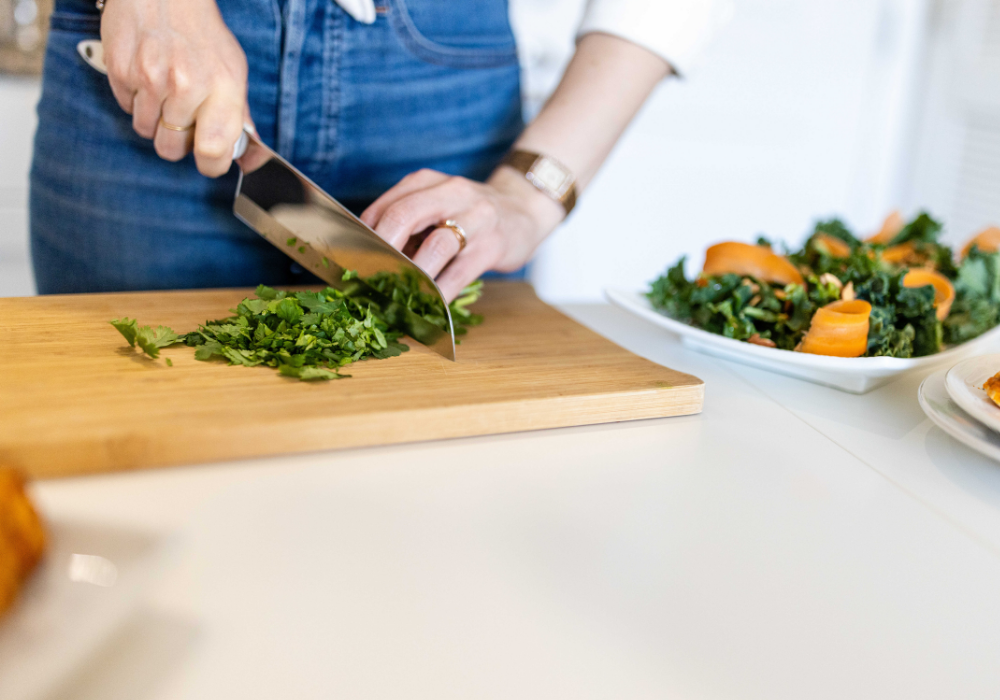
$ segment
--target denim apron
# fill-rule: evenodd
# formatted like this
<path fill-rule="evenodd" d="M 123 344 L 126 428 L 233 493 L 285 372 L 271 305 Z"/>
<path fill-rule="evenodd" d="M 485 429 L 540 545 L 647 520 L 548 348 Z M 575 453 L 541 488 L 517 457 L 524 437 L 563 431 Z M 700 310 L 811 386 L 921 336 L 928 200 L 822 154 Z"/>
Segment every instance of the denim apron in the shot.
<path fill-rule="evenodd" d="M 374 25 L 359 24 L 331 0 L 218 0 L 222 14 L 248 56 L 250 110 L 262 139 L 357 213 L 409 172 L 425 167 L 480 180 L 487 177 L 522 129 L 518 59 L 505 0 L 384 0 Z M 32 256 L 39 293 L 55 293 L 294 284 L 312 281 L 297 266 L 234 218 L 231 212 L 237 169 L 214 181 L 199 175 L 191 156 L 176 164 L 159 159 L 150 142 L 133 133 L 130 117 L 117 106 L 106 78 L 89 67 L 75 52 L 78 41 L 99 38 L 100 18 L 91 0 L 57 0 L 51 23 L 31 175 L 30 214 Z"/>

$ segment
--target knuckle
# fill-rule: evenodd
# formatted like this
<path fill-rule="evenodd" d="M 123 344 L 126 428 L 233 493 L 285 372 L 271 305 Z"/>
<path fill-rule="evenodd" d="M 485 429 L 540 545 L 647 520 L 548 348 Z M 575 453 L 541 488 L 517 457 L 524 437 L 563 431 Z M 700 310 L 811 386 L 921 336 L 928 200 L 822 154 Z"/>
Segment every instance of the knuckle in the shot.
<path fill-rule="evenodd" d="M 105 66 L 108 72 L 109 81 L 113 85 L 126 86 L 128 81 L 128 62 L 120 60 L 117 54 L 106 53 L 104 58 L 105 62 Z"/>
<path fill-rule="evenodd" d="M 140 70 L 139 75 L 142 86 L 152 92 L 157 93 L 161 91 L 164 83 L 164 71 L 157 62 L 147 62 L 140 65 Z"/>
<path fill-rule="evenodd" d="M 189 94 L 193 87 L 193 83 L 192 76 L 186 68 L 179 66 L 174 66 L 169 69 L 167 77 L 167 84 L 171 92 L 176 95 L 185 96 Z"/>
<path fill-rule="evenodd" d="M 496 204 L 493 200 L 486 198 L 482 198 L 475 202 L 471 209 L 477 219 L 493 222 L 497 219 L 498 211 Z"/>

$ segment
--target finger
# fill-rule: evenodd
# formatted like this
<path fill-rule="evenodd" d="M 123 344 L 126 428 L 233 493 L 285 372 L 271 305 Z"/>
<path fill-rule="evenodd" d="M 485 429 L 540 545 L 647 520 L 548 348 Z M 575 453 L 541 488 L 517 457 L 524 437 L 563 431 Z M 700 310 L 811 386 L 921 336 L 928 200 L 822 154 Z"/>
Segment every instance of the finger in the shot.
<path fill-rule="evenodd" d="M 435 225 L 454 212 L 468 210 L 478 195 L 477 185 L 465 179 L 450 177 L 444 183 L 412 193 L 398 200 L 387 208 L 375 228 L 376 233 L 400 251 L 405 245 L 410 236 L 421 232 L 430 226 Z"/>
<path fill-rule="evenodd" d="M 133 111 L 133 104 L 138 88 L 131 81 L 133 72 L 131 64 L 134 53 L 134 43 L 127 38 L 118 37 L 114 39 L 104 36 L 103 32 L 108 22 L 102 22 L 102 35 L 103 57 L 107 70 L 108 80 L 114 96 L 122 110 L 131 115 Z"/>
<path fill-rule="evenodd" d="M 176 68 L 172 73 L 170 93 L 162 105 L 161 119 L 158 125 L 154 141 L 156 152 L 164 159 L 175 162 L 184 158 L 193 147 L 195 116 L 200 105 L 205 98 L 205 92 L 193 89 L 187 76 Z M 184 128 L 185 130 L 170 129 L 170 126 Z"/>
<path fill-rule="evenodd" d="M 146 42 L 140 45 L 131 68 L 130 84 L 136 87 L 136 95 L 133 101 L 133 126 L 136 132 L 147 139 L 153 139 L 157 129 L 163 103 L 167 95 L 166 83 L 167 77 L 167 70 L 158 45 L 154 42 Z"/>
<path fill-rule="evenodd" d="M 489 251 L 485 248 L 474 248 L 470 247 L 457 256 L 436 280 L 438 286 L 442 294 L 449 303 L 457 297 L 464 288 L 476 280 L 489 270 L 492 264 Z"/>
<path fill-rule="evenodd" d="M 194 139 L 193 117 L 188 117 L 188 124 L 181 120 L 177 123 L 171 118 L 163 116 L 159 124 L 154 139 L 154 147 L 158 155 L 163 159 L 174 162 L 181 160 L 192 150 Z M 166 125 L 175 126 L 188 126 L 192 127 L 181 131 L 171 129 Z"/>
<path fill-rule="evenodd" d="M 461 243 L 456 233 L 451 228 L 438 228 L 431 233 L 421 246 L 413 258 L 413 262 L 431 277 L 435 279 L 446 266 L 461 250 Z"/>
<path fill-rule="evenodd" d="M 136 91 L 125 86 L 124 83 L 109 78 L 109 83 L 115 98 L 122 110 L 131 116 L 133 113 L 133 106 L 136 95 Z"/>
<path fill-rule="evenodd" d="M 448 180 L 450 176 L 430 169 L 422 169 L 406 176 L 398 183 L 384 193 L 361 214 L 361 220 L 373 229 L 377 226 L 387 208 L 400 199 L 414 192 L 440 184 Z"/>
<path fill-rule="evenodd" d="M 140 89 L 135 95 L 132 106 L 133 128 L 142 138 L 153 139 L 157 131 L 161 116 L 162 102 L 162 96 L 153 93 L 145 89 Z"/>
<path fill-rule="evenodd" d="M 194 140 L 194 152 L 199 172 L 209 177 L 218 177 L 228 172 L 232 164 L 233 148 L 242 130 L 242 119 L 245 112 L 245 96 L 234 90 L 226 92 L 215 92 L 202 104 L 197 113 Z"/>

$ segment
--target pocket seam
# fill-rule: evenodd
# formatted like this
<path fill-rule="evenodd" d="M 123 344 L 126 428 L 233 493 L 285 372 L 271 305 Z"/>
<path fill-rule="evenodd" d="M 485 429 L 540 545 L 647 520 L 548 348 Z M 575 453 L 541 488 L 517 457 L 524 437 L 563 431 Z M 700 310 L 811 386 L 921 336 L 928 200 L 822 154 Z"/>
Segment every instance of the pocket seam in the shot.
<path fill-rule="evenodd" d="M 516 47 L 513 43 L 510 47 L 497 50 L 448 46 L 434 41 L 425 36 L 414 23 L 404 0 L 392 0 L 394 12 L 389 15 L 390 23 L 406 48 L 418 57 L 427 61 L 453 67 L 466 68 L 483 68 L 498 67 L 516 63 L 518 59 Z"/>
<path fill-rule="evenodd" d="M 101 18 L 100 15 L 89 15 L 60 12 L 54 12 L 50 18 L 50 30 L 94 34 L 99 35 L 100 31 Z"/>

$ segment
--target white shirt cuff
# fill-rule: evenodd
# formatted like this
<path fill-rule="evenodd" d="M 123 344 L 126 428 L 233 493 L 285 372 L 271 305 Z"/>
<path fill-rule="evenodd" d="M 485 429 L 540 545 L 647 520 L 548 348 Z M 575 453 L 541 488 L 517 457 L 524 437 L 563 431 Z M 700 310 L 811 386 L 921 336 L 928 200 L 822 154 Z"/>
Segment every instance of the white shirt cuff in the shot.
<path fill-rule="evenodd" d="M 687 75 L 696 62 L 718 25 L 722 23 L 727 12 L 726 3 L 715 0 L 589 0 L 578 34 L 578 38 L 588 33 L 601 32 L 618 36 L 645 48 L 665 59 L 679 76 Z"/>

